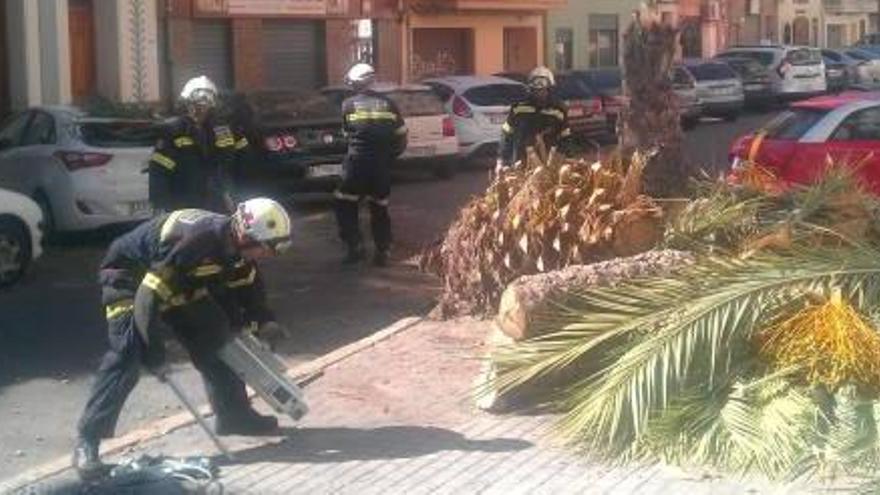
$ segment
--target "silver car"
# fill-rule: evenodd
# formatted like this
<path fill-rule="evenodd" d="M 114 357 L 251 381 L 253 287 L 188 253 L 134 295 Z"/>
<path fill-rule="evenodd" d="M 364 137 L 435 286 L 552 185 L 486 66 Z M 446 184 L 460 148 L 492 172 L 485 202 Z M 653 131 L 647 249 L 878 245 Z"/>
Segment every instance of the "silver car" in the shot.
<path fill-rule="evenodd" d="M 727 64 L 717 61 L 686 61 L 685 68 L 694 78 L 698 96 L 702 109 L 703 115 L 722 118 L 729 121 L 735 121 L 743 110 L 745 96 L 742 82 L 737 73 Z"/>
<path fill-rule="evenodd" d="M 115 118 L 94 118 L 73 107 L 43 107 L 30 109 L 12 116 L 0 126 L 0 186 L 23 194 L 35 200 L 42 210 L 47 234 L 53 231 L 77 231 L 94 229 L 112 224 L 134 222 L 149 218 L 151 213 L 148 197 L 148 177 L 143 173 L 161 128 L 152 121 Z"/>

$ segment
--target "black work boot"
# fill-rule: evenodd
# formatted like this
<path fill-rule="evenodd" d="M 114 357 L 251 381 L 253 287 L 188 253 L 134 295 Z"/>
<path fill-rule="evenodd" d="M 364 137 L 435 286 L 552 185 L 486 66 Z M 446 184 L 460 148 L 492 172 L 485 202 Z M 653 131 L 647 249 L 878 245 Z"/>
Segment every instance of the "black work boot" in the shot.
<path fill-rule="evenodd" d="M 75 469 L 82 480 L 91 480 L 106 475 L 109 470 L 109 466 L 105 465 L 100 459 L 99 452 L 99 441 L 84 438 L 80 438 L 77 442 L 73 456 L 72 464 Z"/>
<path fill-rule="evenodd" d="M 276 417 L 269 415 L 262 415 L 251 409 L 242 413 L 217 415 L 215 426 L 215 430 L 218 435 L 268 435 L 277 433 L 278 429 L 278 421 Z"/>
<path fill-rule="evenodd" d="M 347 266 L 357 264 L 361 262 L 365 257 L 365 252 L 363 248 L 359 246 L 348 247 L 346 255 L 342 262 L 342 264 Z"/>

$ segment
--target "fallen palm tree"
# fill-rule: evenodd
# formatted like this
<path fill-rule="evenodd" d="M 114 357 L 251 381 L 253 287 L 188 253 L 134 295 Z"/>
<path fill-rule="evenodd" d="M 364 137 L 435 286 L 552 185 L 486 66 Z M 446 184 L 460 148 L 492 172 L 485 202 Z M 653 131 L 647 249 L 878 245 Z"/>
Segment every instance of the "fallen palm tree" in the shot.
<path fill-rule="evenodd" d="M 609 285 L 588 286 L 565 293 L 557 309 L 539 317 L 543 335 L 496 349 L 490 392 L 505 394 L 536 383 L 555 383 L 540 399 L 564 413 L 558 432 L 573 444 L 609 461 L 658 460 L 689 466 L 708 466 L 736 473 L 758 473 L 774 479 L 855 477 L 870 479 L 880 464 L 880 373 L 877 361 L 880 344 L 876 326 L 880 312 L 880 238 L 877 234 L 878 215 L 874 198 L 862 192 L 846 174 L 833 171 L 819 183 L 786 191 L 716 184 L 687 206 L 667 230 L 664 245 L 696 253 L 696 263 L 658 276 L 643 276 Z"/>
<path fill-rule="evenodd" d="M 472 200 L 466 205 L 441 242 L 423 256 L 423 266 L 442 277 L 444 287 L 439 307 L 446 316 L 466 314 L 483 315 L 494 313 L 502 293 L 507 284 L 523 275 L 548 272 L 573 265 L 589 263 L 646 251 L 655 246 L 662 236 L 662 211 L 652 199 L 640 194 L 641 176 L 648 156 L 637 152 L 628 163 L 616 158 L 603 163 L 564 158 L 552 152 L 546 160 L 541 160 L 533 151 L 526 163 L 503 173 L 491 185 L 485 194 Z"/>

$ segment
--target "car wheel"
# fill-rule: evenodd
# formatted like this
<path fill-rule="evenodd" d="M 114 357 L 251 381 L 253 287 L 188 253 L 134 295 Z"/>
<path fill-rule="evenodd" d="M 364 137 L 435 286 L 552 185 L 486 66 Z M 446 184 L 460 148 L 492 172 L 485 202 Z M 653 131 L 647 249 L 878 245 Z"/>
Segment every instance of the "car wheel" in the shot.
<path fill-rule="evenodd" d="M 30 262 L 31 253 L 30 238 L 26 229 L 16 221 L 8 219 L 0 219 L 0 288 L 10 286 L 19 281 L 26 271 Z"/>
<path fill-rule="evenodd" d="M 433 171 L 434 176 L 440 179 L 446 180 L 450 179 L 455 175 L 455 171 L 453 166 L 450 161 L 443 161 L 434 166 Z"/>
<path fill-rule="evenodd" d="M 45 194 L 41 192 L 37 192 L 33 198 L 40 208 L 43 216 L 43 234 L 45 239 L 49 240 L 53 239 L 56 233 L 56 225 L 52 211 L 51 204 Z"/>

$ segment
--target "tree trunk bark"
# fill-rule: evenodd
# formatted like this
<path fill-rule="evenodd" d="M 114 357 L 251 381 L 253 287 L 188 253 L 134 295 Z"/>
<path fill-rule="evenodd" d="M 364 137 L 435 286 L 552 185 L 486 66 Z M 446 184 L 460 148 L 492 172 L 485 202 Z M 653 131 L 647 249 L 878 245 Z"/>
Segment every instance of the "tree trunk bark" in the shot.
<path fill-rule="evenodd" d="M 675 28 L 663 24 L 656 18 L 637 18 L 630 26 L 626 33 L 624 45 L 624 93 L 628 101 L 622 112 L 620 127 L 620 150 L 626 157 L 637 149 L 646 152 L 653 149 L 657 152 L 649 162 L 644 175 L 644 192 L 655 197 L 678 197 L 684 194 L 690 174 L 682 159 L 682 133 L 679 108 L 671 77 L 679 32 Z"/>
<path fill-rule="evenodd" d="M 495 321 L 500 330 L 515 341 L 521 341 L 540 335 L 540 329 L 535 326 L 536 317 L 547 312 L 554 301 L 558 302 L 569 292 L 594 287 L 615 285 L 625 281 L 648 276 L 662 276 L 692 264 L 694 260 L 691 254 L 678 251 L 667 250 L 649 252 L 628 258 L 619 258 L 605 262 L 588 265 L 575 265 L 561 270 L 535 275 L 522 277 L 507 287 L 501 298 L 498 314 Z"/>

